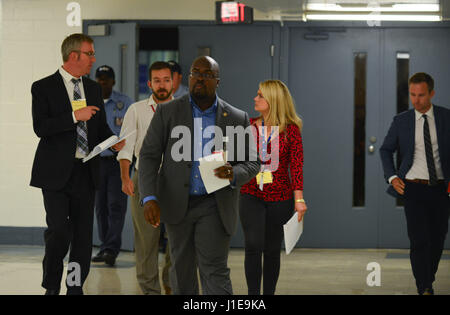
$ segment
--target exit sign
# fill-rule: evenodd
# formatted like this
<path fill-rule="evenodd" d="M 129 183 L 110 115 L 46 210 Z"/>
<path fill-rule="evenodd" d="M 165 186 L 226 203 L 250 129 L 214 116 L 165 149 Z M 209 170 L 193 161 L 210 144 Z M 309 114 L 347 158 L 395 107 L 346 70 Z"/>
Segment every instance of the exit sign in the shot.
<path fill-rule="evenodd" d="M 216 24 L 249 24 L 253 23 L 253 8 L 249 7 L 244 4 L 238 2 L 230 1 L 216 1 Z"/>

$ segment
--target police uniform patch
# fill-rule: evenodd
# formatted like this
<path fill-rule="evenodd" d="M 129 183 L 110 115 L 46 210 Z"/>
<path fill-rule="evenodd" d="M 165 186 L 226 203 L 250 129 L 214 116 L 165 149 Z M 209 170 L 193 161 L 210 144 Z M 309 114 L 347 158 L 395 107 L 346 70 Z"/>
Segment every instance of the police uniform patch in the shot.
<path fill-rule="evenodd" d="M 116 105 L 117 109 L 122 110 L 124 107 L 124 103 L 122 102 L 118 102 Z"/>

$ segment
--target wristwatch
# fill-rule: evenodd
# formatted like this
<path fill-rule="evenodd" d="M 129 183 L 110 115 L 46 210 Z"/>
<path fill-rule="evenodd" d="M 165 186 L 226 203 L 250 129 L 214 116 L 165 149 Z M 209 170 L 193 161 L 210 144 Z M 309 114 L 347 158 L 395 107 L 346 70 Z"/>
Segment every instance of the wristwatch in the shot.
<path fill-rule="evenodd" d="M 305 200 L 303 199 L 296 199 L 295 202 L 297 203 L 302 202 L 300 203 L 305 203 Z"/>

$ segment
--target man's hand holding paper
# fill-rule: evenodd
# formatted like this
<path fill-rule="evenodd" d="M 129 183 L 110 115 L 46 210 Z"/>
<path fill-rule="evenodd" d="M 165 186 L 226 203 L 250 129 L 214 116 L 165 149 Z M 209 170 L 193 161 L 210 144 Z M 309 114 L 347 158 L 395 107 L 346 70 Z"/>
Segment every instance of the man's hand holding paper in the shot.
<path fill-rule="evenodd" d="M 125 146 L 126 142 L 126 139 L 123 139 L 123 140 L 112 146 L 112 149 L 117 152 L 121 150 L 123 150 L 121 149 Z"/>
<path fill-rule="evenodd" d="M 230 163 L 226 163 L 225 165 L 215 169 L 214 168 L 215 176 L 222 179 L 227 179 L 231 181 L 232 181 L 234 177 L 233 168 Z"/>
<path fill-rule="evenodd" d="M 199 168 L 202 179 L 208 194 L 218 190 L 229 185 L 234 176 L 233 170 L 232 166 L 224 161 L 222 152 L 218 152 L 205 157 L 199 158 Z"/>

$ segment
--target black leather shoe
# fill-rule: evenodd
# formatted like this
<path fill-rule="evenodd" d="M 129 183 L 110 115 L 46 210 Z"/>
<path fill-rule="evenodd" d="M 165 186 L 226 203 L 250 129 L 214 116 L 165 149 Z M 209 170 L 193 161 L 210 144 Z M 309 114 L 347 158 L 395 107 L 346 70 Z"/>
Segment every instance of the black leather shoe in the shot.
<path fill-rule="evenodd" d="M 60 291 L 60 289 L 47 289 L 45 293 L 45 295 L 59 295 Z"/>
<path fill-rule="evenodd" d="M 103 256 L 104 258 L 105 263 L 110 266 L 113 267 L 115 264 L 116 260 L 116 256 L 113 255 L 109 253 L 105 252 Z"/>
<path fill-rule="evenodd" d="M 104 254 L 103 252 L 99 252 L 96 256 L 93 257 L 91 261 L 94 262 L 105 262 Z"/>
<path fill-rule="evenodd" d="M 425 289 L 422 295 L 434 295 L 434 290 L 432 289 L 426 288 L 428 289 Z"/>

